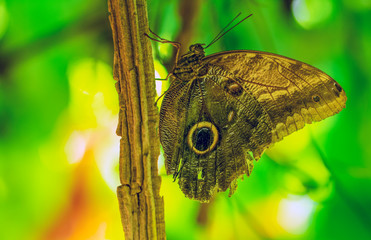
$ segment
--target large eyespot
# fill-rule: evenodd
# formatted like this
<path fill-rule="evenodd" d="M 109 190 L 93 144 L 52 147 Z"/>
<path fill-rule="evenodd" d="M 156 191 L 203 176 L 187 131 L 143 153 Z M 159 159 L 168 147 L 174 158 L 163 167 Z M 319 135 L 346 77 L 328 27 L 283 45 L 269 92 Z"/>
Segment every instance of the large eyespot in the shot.
<path fill-rule="evenodd" d="M 214 124 L 213 123 L 204 121 L 206 122 L 199 122 L 192 126 L 188 133 L 187 140 L 189 146 L 196 154 L 201 155 L 205 154 L 213 150 L 215 147 L 217 143 L 219 138 L 219 134 Z"/>

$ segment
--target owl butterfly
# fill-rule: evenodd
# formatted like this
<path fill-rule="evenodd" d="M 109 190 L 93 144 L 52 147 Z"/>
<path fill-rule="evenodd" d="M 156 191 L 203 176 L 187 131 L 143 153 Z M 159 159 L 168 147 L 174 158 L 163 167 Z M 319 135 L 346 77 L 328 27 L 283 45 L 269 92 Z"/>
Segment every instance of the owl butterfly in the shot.
<path fill-rule="evenodd" d="M 201 44 L 191 45 L 188 52 L 176 60 L 175 66 L 170 75 L 172 79 L 171 85 L 165 93 L 160 112 L 160 122 L 159 126 L 160 140 L 164 151 L 167 174 L 173 174 L 175 181 L 176 177 L 183 193 L 189 198 L 207 202 L 218 192 L 230 189 L 230 196 L 237 188 L 237 179 L 244 174 L 249 176 L 253 168 L 253 161 L 260 158 L 265 149 L 292 133 L 313 122 L 320 121 L 339 112 L 345 107 L 346 97 L 344 90 L 334 79 L 318 69 L 305 63 L 275 54 L 257 51 L 245 50 L 227 51 L 205 56 L 204 50 L 233 28 L 252 15 L 250 15 L 223 33 L 218 34 L 206 48 Z M 154 34 L 158 39 L 150 37 L 154 41 L 173 44 L 179 50 L 180 44 L 163 39 Z"/>

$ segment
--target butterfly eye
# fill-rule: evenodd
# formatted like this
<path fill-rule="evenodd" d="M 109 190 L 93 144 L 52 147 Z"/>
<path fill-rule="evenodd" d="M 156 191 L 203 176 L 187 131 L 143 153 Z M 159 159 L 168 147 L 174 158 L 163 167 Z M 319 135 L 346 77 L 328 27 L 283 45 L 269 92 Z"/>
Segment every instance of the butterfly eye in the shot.
<path fill-rule="evenodd" d="M 210 122 L 200 122 L 193 125 L 188 134 L 187 138 L 189 147 L 198 155 L 202 155 L 211 151 L 214 149 L 218 141 L 219 135 L 215 125 Z"/>
<path fill-rule="evenodd" d="M 204 53 L 204 48 L 201 46 L 205 44 L 201 44 L 197 43 L 199 44 L 194 44 L 189 47 L 189 49 L 191 52 L 198 53 Z"/>

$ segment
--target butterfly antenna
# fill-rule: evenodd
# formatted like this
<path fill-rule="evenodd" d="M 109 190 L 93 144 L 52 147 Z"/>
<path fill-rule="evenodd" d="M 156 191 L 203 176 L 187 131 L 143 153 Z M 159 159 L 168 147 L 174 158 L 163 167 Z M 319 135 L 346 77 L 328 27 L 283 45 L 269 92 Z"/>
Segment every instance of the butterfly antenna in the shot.
<path fill-rule="evenodd" d="M 233 26 L 223 33 L 224 30 L 233 22 L 234 22 L 235 19 L 239 17 L 241 13 L 239 13 L 233 20 L 226 25 L 227 26 L 223 28 L 218 34 L 204 49 L 208 48 L 209 47 L 216 42 L 226 34 L 238 25 L 244 21 L 248 18 L 252 16 L 252 14 L 249 15 L 241 20 Z"/>
<path fill-rule="evenodd" d="M 215 42 L 215 38 L 216 39 L 222 34 L 224 30 L 230 26 L 235 20 L 237 18 L 241 15 L 241 12 L 236 15 L 238 16 L 236 16 L 222 29 L 214 38 L 208 45 L 209 46 Z"/>

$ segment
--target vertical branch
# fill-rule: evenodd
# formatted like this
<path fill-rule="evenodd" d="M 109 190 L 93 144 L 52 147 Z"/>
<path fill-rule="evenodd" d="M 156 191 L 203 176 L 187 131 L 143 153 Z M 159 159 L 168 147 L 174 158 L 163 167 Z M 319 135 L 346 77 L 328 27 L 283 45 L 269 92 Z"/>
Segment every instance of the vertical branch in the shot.
<path fill-rule="evenodd" d="M 114 56 L 114 77 L 117 81 L 116 86 L 119 97 L 119 103 L 120 107 L 117 134 L 121 136 L 120 145 L 120 178 L 121 186 L 118 187 L 117 191 L 121 217 L 126 239 L 165 239 L 164 215 L 163 198 L 159 195 L 161 179 L 158 175 L 157 161 L 159 154 L 159 140 L 156 132 L 158 123 L 158 112 L 154 104 L 155 95 L 154 72 L 150 42 L 143 34 L 148 30 L 147 7 L 146 0 L 108 0 L 108 4 L 115 51 Z"/>

